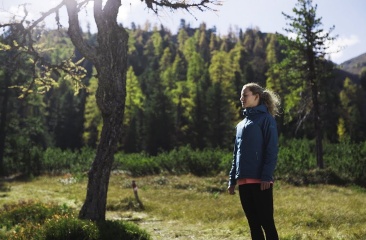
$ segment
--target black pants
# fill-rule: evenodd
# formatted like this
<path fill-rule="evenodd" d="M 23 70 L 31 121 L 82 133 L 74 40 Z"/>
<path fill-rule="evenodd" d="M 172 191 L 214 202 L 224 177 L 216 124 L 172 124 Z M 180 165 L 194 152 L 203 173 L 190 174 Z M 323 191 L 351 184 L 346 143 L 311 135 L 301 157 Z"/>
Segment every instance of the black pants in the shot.
<path fill-rule="evenodd" d="M 273 214 L 273 189 L 272 187 L 266 190 L 260 190 L 260 184 L 246 184 L 242 185 L 239 185 L 239 191 L 241 203 L 250 227 L 251 235 L 253 240 L 278 240 L 278 234 L 275 226 Z"/>

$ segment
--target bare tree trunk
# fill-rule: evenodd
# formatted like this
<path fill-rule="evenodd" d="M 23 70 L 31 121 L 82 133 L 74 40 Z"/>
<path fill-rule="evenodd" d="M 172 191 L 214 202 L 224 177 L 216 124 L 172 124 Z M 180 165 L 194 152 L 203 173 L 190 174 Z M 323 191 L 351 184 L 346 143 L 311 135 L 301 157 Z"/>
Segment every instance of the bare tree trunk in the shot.
<path fill-rule="evenodd" d="M 0 113 L 0 176 L 4 176 L 5 174 L 4 164 L 5 144 L 7 132 L 6 133 L 7 128 L 6 127 L 8 111 L 8 104 L 10 95 L 10 91 L 9 87 L 11 86 L 11 80 L 15 71 L 16 67 L 18 64 L 16 60 L 14 58 L 14 54 L 10 53 L 5 60 L 4 67 L 5 74 L 4 75 L 4 91 L 3 93 L 1 106 Z"/>
<path fill-rule="evenodd" d="M 325 168 L 324 167 L 323 158 L 323 147 L 322 143 L 323 137 L 322 127 L 320 113 L 320 109 L 318 97 L 318 87 L 316 79 L 317 79 L 316 75 L 315 62 L 314 52 L 310 47 L 307 51 L 308 60 L 309 64 L 309 74 L 308 74 L 311 91 L 313 105 L 314 115 L 314 126 L 316 133 L 316 147 L 317 167 L 321 169 Z"/>
<path fill-rule="evenodd" d="M 102 0 L 94 0 L 94 16 L 98 30 L 98 47 L 95 49 L 87 45 L 83 39 L 79 25 L 77 4 L 75 0 L 67 0 L 67 7 L 69 18 L 69 29 L 68 31 L 73 43 L 84 56 L 94 63 L 98 76 L 98 88 L 96 94 L 96 98 L 97 104 L 101 112 L 103 120 L 103 126 L 100 141 L 97 148 L 97 152 L 93 163 L 88 175 L 88 181 L 86 197 L 85 201 L 79 213 L 79 218 L 84 219 L 88 219 L 96 221 L 105 220 L 107 196 L 110 175 L 115 153 L 121 133 L 124 113 L 126 90 L 127 56 L 128 38 L 128 34 L 123 27 L 118 25 L 117 20 L 118 10 L 121 4 L 121 0 L 108 0 L 102 9 Z"/>
<path fill-rule="evenodd" d="M 319 103 L 317 95 L 318 95 L 318 90 L 316 84 L 313 80 L 312 83 L 312 98 L 314 110 L 314 126 L 316 133 L 316 148 L 317 164 L 318 168 L 322 169 L 324 168 L 323 157 L 323 144 L 322 146 L 323 135 L 321 123 L 320 110 Z"/>
<path fill-rule="evenodd" d="M 4 151 L 5 147 L 6 131 L 6 125 L 8 109 L 9 92 L 9 88 L 11 79 L 11 74 L 8 69 L 6 69 L 4 78 L 5 82 L 4 91 L 2 98 L 1 111 L 0 110 L 1 115 L 0 122 L 0 176 L 4 176 L 5 173 L 4 168 Z"/>
<path fill-rule="evenodd" d="M 125 89 L 127 66 L 127 48 L 128 34 L 116 24 L 113 28 L 109 27 L 108 32 L 98 33 L 98 40 L 99 46 L 97 50 L 98 63 L 95 65 L 98 73 L 98 87 L 96 95 L 96 100 L 103 117 L 103 125 L 100 142 L 97 149 L 97 153 L 94 162 L 90 171 L 86 199 L 79 215 L 80 218 L 95 220 L 105 220 L 107 194 L 110 174 L 114 156 L 117 149 L 117 145 L 121 135 L 122 125 L 124 113 L 126 89 Z"/>

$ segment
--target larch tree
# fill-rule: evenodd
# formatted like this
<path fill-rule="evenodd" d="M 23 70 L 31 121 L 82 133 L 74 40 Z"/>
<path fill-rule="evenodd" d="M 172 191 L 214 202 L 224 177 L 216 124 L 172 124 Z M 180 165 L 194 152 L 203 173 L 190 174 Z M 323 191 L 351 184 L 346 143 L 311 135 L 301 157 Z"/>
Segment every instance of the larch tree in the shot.
<path fill-rule="evenodd" d="M 93 77 L 89 81 L 88 91 L 89 93 L 86 99 L 85 104 L 84 119 L 84 123 L 83 130 L 84 128 L 83 137 L 83 141 L 84 145 L 94 148 L 96 147 L 100 139 L 100 135 L 102 127 L 102 120 L 99 109 L 95 104 L 96 101 L 95 94 L 98 87 L 98 82 L 97 78 Z"/>
<path fill-rule="evenodd" d="M 363 134 L 362 128 L 363 122 L 362 112 L 363 98 L 362 87 L 354 82 L 348 77 L 344 80 L 343 88 L 339 94 L 341 113 L 338 126 L 338 134 L 339 140 L 343 140 L 348 138 L 353 141 L 361 141 Z M 345 129 L 341 132 L 340 129 Z"/>
<path fill-rule="evenodd" d="M 293 10 L 294 16 L 283 13 L 284 17 L 288 20 L 288 28 L 283 29 L 291 36 L 287 37 L 279 36 L 286 48 L 286 56 L 282 63 L 287 72 L 297 75 L 299 86 L 294 88 L 292 94 L 297 92 L 298 96 L 292 95 L 298 99 L 295 102 L 299 103 L 300 100 L 304 100 L 309 96 L 306 102 L 301 103 L 302 109 L 300 115 L 305 116 L 301 121 L 311 115 L 316 138 L 316 147 L 317 165 L 320 169 L 324 167 L 323 158 L 323 150 L 322 143 L 323 137 L 321 115 L 321 104 L 319 100 L 319 95 L 323 89 L 319 89 L 319 81 L 322 81 L 328 73 L 321 67 L 327 53 L 328 47 L 327 43 L 331 42 L 336 38 L 329 36 L 334 27 L 327 32 L 321 28 L 322 23 L 320 18 L 316 16 L 317 5 L 313 5 L 312 0 L 298 0 L 296 6 Z M 290 104 L 289 98 L 286 102 Z M 300 105 L 294 104 L 295 107 Z"/>
<path fill-rule="evenodd" d="M 96 93 L 96 102 L 101 113 L 103 121 L 103 126 L 94 161 L 88 173 L 88 181 L 85 201 L 79 213 L 79 218 L 84 219 L 89 219 L 95 221 L 105 220 L 107 196 L 110 174 L 115 153 L 121 136 L 125 105 L 126 89 L 127 58 L 128 50 L 128 40 L 129 36 L 126 30 L 121 24 L 117 22 L 117 18 L 122 1 L 127 4 L 131 1 L 113 0 L 85 0 L 81 1 L 75 0 L 62 0 L 57 6 L 42 14 L 40 18 L 30 24 L 26 20 L 16 24 L 21 25 L 25 30 L 23 36 L 28 38 L 28 45 L 34 42 L 33 36 L 29 33 L 48 16 L 56 14 L 56 21 L 59 17 L 59 10 L 66 6 L 68 18 L 68 34 L 77 50 L 87 59 L 92 62 L 96 70 L 98 82 L 98 87 Z M 197 9 L 201 11 L 208 10 L 212 10 L 211 6 L 220 4 L 219 0 L 145 0 L 146 7 L 157 14 L 162 8 L 167 8 L 173 11 L 181 9 L 189 12 L 193 9 Z M 93 2 L 93 12 L 97 30 L 97 46 L 92 46 L 84 39 L 79 20 L 79 13 L 89 2 Z M 11 25 L 2 23 L 0 27 L 7 27 Z M 34 50 L 30 46 L 29 50 Z"/>
<path fill-rule="evenodd" d="M 230 54 L 224 51 L 215 51 L 211 60 L 211 63 L 208 70 L 212 85 L 207 91 L 209 95 L 208 100 L 209 102 L 208 107 L 210 122 L 209 120 L 210 133 L 211 147 L 229 147 L 231 143 L 231 133 L 232 131 L 231 126 L 233 126 L 237 120 L 237 111 L 236 104 L 237 100 L 232 96 L 236 96 L 234 82 L 234 71 L 232 68 L 232 62 L 230 58 Z"/>

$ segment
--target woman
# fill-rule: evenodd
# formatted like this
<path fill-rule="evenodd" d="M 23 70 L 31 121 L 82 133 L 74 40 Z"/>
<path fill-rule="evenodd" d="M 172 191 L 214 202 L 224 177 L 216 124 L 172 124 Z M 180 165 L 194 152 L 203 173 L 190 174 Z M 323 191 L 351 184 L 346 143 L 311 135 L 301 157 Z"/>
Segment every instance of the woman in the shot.
<path fill-rule="evenodd" d="M 240 100 L 244 109 L 245 118 L 236 126 L 236 135 L 233 156 L 232 166 L 229 177 L 229 184 L 228 191 L 231 195 L 235 193 L 235 186 L 238 185 L 241 203 L 250 227 L 251 236 L 253 240 L 274 240 L 278 239 L 278 234 L 275 225 L 273 215 L 273 173 L 277 162 L 278 146 L 278 136 L 276 123 L 274 116 L 278 114 L 278 109 L 280 102 L 277 95 L 255 83 L 248 83 L 242 87 Z"/>

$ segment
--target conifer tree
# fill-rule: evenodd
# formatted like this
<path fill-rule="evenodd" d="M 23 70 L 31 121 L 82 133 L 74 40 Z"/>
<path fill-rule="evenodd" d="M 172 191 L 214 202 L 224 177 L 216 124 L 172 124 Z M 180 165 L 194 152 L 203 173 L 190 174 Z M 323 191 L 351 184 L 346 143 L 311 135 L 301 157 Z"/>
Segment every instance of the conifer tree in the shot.
<path fill-rule="evenodd" d="M 209 103 L 209 132 L 211 135 L 210 139 L 211 143 L 211 147 L 227 147 L 231 145 L 232 135 L 232 129 L 237 119 L 236 102 L 238 98 L 235 92 L 234 81 L 234 72 L 231 67 L 232 66 L 229 54 L 223 51 L 215 51 L 211 60 L 211 64 L 209 67 L 209 75 L 212 82 L 212 85 L 208 91 L 209 95 L 207 99 Z"/>
<path fill-rule="evenodd" d="M 316 137 L 316 147 L 317 165 L 320 169 L 324 167 L 323 158 L 323 140 L 322 121 L 320 113 L 321 105 L 319 101 L 319 95 L 325 89 L 319 89 L 319 81 L 322 81 L 324 76 L 328 74 L 323 72 L 324 68 L 320 67 L 323 60 L 324 62 L 327 47 L 326 43 L 335 39 L 329 36 L 334 27 L 327 32 L 320 28 L 322 24 L 321 19 L 316 16 L 317 5 L 313 6 L 312 0 L 298 0 L 296 6 L 293 10 L 295 17 L 282 13 L 289 22 L 288 27 L 284 29 L 287 33 L 296 35 L 294 39 L 289 38 L 278 35 L 282 42 L 286 47 L 286 57 L 282 62 L 283 66 L 287 69 L 287 73 L 291 72 L 294 76 L 297 75 L 295 79 L 297 83 L 292 90 L 293 105 L 290 104 L 291 99 L 285 99 L 287 106 L 284 106 L 287 112 L 297 106 L 303 106 L 300 112 L 303 117 L 300 122 L 308 118 L 311 112 L 312 120 L 314 125 L 313 129 Z M 307 99 L 300 104 L 299 101 Z"/>
<path fill-rule="evenodd" d="M 363 127 L 362 108 L 363 100 L 362 102 L 363 97 L 362 90 L 360 86 L 352 82 L 350 78 L 347 77 L 344 82 L 343 88 L 339 95 L 341 107 L 341 115 L 339 121 L 338 129 L 339 139 L 342 140 L 348 138 L 354 141 L 358 141 L 362 140 L 363 132 Z M 340 131 L 341 128 L 344 131 Z"/>
<path fill-rule="evenodd" d="M 192 105 L 193 109 L 191 111 L 190 126 L 189 128 L 190 134 L 189 136 L 192 147 L 202 149 L 207 146 L 208 130 L 207 105 L 207 96 L 206 89 L 208 89 L 209 83 L 208 75 L 207 71 L 206 64 L 200 54 L 196 52 L 193 52 L 190 60 L 188 63 L 187 76 L 187 80 L 191 87 L 190 92 L 190 96 L 192 99 Z"/>
<path fill-rule="evenodd" d="M 198 46 L 198 50 L 202 57 L 205 62 L 209 62 L 210 56 L 209 44 L 210 40 L 210 33 L 212 30 L 207 31 L 206 28 L 206 24 L 204 23 L 202 23 L 199 28 L 199 33 Z"/>
<path fill-rule="evenodd" d="M 84 118 L 85 119 L 84 124 L 83 141 L 85 145 L 94 148 L 96 147 L 99 141 L 102 128 L 102 119 L 100 111 L 95 103 L 95 96 L 97 89 L 97 80 L 95 77 L 91 77 L 88 89 L 88 94 L 86 98 Z"/>
<path fill-rule="evenodd" d="M 142 123 L 141 114 L 142 114 L 145 97 L 143 94 L 137 78 L 131 66 L 130 66 L 127 73 L 126 82 L 126 96 L 125 115 L 123 123 L 125 131 L 124 131 L 122 140 L 123 148 L 126 152 L 137 152 L 142 151 L 142 145 L 141 147 L 142 137 Z"/>
<path fill-rule="evenodd" d="M 230 50 L 229 54 L 231 63 L 231 67 L 234 73 L 234 77 L 233 81 L 236 95 L 240 96 L 243 85 L 247 83 L 247 80 L 243 71 L 245 69 L 246 61 L 246 54 L 244 48 L 241 44 L 239 40 L 233 49 Z M 240 101 L 237 102 L 237 108 L 241 107 Z"/>
<path fill-rule="evenodd" d="M 32 53 L 23 45 L 27 42 L 22 38 L 24 28 L 18 23 L 4 24 L 8 27 L 4 33 L 0 38 L 1 44 L 0 58 L 2 67 L 0 71 L 0 132 L 0 177 L 6 173 L 6 169 L 4 165 L 5 151 L 8 151 L 7 156 L 9 160 L 14 158 L 16 167 L 23 166 L 26 168 L 21 167 L 16 171 L 22 171 L 27 174 L 32 173 L 31 169 L 33 160 L 31 149 L 42 149 L 52 144 L 45 121 L 45 105 L 41 103 L 45 97 L 36 94 L 43 87 L 34 85 L 34 78 L 37 74 L 36 68 L 37 62 L 32 60 Z M 42 34 L 44 30 L 43 28 L 36 28 L 37 34 Z M 37 174 L 37 169 L 34 169 L 33 174 Z M 40 161 L 38 156 L 36 160 Z M 50 74 L 44 72 L 45 75 Z"/>

